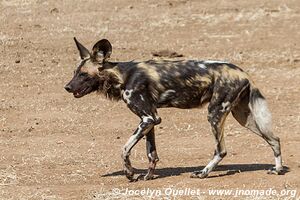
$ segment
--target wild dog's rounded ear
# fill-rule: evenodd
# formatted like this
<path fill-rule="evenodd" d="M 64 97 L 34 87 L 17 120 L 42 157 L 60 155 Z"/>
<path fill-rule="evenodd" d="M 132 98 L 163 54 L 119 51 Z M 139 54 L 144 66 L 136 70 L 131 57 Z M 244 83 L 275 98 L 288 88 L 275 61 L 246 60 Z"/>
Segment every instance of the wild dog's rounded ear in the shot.
<path fill-rule="evenodd" d="M 112 46 L 110 42 L 106 39 L 103 39 L 99 41 L 93 46 L 92 52 L 92 56 L 94 60 L 98 62 L 103 61 L 104 61 L 109 58 L 112 52 Z"/>
<path fill-rule="evenodd" d="M 78 41 L 75 36 L 74 39 L 74 40 L 79 51 L 81 59 L 85 59 L 90 57 L 90 54 L 88 50 L 80 43 Z"/>

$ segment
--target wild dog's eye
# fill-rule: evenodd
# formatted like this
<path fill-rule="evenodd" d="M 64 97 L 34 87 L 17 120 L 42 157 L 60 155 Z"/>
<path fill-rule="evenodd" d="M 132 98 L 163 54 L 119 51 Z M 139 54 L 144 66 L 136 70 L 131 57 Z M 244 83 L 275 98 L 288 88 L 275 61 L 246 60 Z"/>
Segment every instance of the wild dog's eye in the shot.
<path fill-rule="evenodd" d="M 79 75 L 80 77 L 84 77 L 88 74 L 86 73 L 80 73 Z"/>

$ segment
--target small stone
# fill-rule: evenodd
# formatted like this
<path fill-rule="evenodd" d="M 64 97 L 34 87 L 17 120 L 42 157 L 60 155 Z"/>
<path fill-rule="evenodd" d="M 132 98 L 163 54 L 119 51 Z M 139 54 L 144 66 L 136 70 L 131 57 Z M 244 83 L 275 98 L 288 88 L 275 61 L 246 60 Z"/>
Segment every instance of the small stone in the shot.
<path fill-rule="evenodd" d="M 300 62 L 300 59 L 293 59 L 293 62 L 296 63 Z"/>
<path fill-rule="evenodd" d="M 55 64 L 58 64 L 59 62 L 57 60 L 53 59 L 51 62 Z"/>
<path fill-rule="evenodd" d="M 59 13 L 59 10 L 56 8 L 52 8 L 54 9 L 51 9 L 50 13 L 52 14 L 55 13 Z"/>
<path fill-rule="evenodd" d="M 15 63 L 20 63 L 20 59 L 16 59 L 18 60 L 15 60 Z"/>

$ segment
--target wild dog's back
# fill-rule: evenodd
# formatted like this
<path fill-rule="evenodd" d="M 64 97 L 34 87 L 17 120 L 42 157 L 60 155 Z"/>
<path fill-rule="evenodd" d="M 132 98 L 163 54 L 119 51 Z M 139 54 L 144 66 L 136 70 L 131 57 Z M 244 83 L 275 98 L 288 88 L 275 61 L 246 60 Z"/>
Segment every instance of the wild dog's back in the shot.
<path fill-rule="evenodd" d="M 199 107 L 210 100 L 215 86 L 216 81 L 220 82 L 219 87 L 223 84 L 229 85 L 229 87 L 237 87 L 234 85 L 239 85 L 242 80 L 248 81 L 249 79 L 248 75 L 239 68 L 232 64 L 219 61 L 208 61 L 186 60 L 148 60 L 150 61 L 132 63 L 129 65 L 135 65 L 135 69 L 130 72 L 133 77 L 129 80 L 131 87 L 139 85 L 147 85 L 153 98 L 157 103 L 157 107 L 166 107 L 189 108 Z"/>
<path fill-rule="evenodd" d="M 212 79 L 208 72 L 207 68 L 200 65 L 198 61 L 192 61 L 156 60 L 150 60 L 148 61 L 135 63 L 135 68 L 137 69 L 132 70 L 126 84 L 126 88 L 143 87 L 147 86 L 154 102 L 156 103 L 157 107 L 167 107 L 190 108 L 199 106 L 204 101 L 203 97 L 211 84 Z"/>

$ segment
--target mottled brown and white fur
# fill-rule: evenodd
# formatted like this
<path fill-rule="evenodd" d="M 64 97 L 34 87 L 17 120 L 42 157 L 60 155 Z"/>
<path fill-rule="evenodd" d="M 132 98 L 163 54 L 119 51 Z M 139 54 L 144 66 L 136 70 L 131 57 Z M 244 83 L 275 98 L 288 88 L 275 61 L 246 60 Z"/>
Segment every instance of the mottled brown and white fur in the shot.
<path fill-rule="evenodd" d="M 162 122 L 157 113 L 157 108 L 170 107 L 185 109 L 196 108 L 208 103 L 208 119 L 216 142 L 216 146 L 213 158 L 204 169 L 192 173 L 191 177 L 205 178 L 226 155 L 226 151 L 224 139 L 224 125 L 228 114 L 232 113 L 235 119 L 242 125 L 263 138 L 271 147 L 275 156 L 275 167 L 270 170 L 270 174 L 283 174 L 283 171 L 279 138 L 273 135 L 271 121 L 271 115 L 265 99 L 246 73 L 240 68 L 228 62 L 216 61 L 186 60 L 157 60 L 121 62 L 110 62 L 109 58 L 112 51 L 112 47 L 109 41 L 104 39 L 96 43 L 90 52 L 75 39 L 82 60 L 77 68 L 72 79 L 65 87 L 67 91 L 73 93 L 75 97 L 79 98 L 94 91 L 98 91 L 111 99 L 124 101 L 130 110 L 138 116 L 141 120 L 137 128 L 124 146 L 122 152 L 122 157 L 124 165 L 124 171 L 128 179 L 135 180 L 142 178 L 146 180 L 153 178 L 155 166 L 159 159 L 156 151 L 154 127 Z M 129 158 L 131 150 L 142 137 L 146 137 L 147 156 L 149 160 L 148 174 L 134 176 L 134 171 Z"/>

